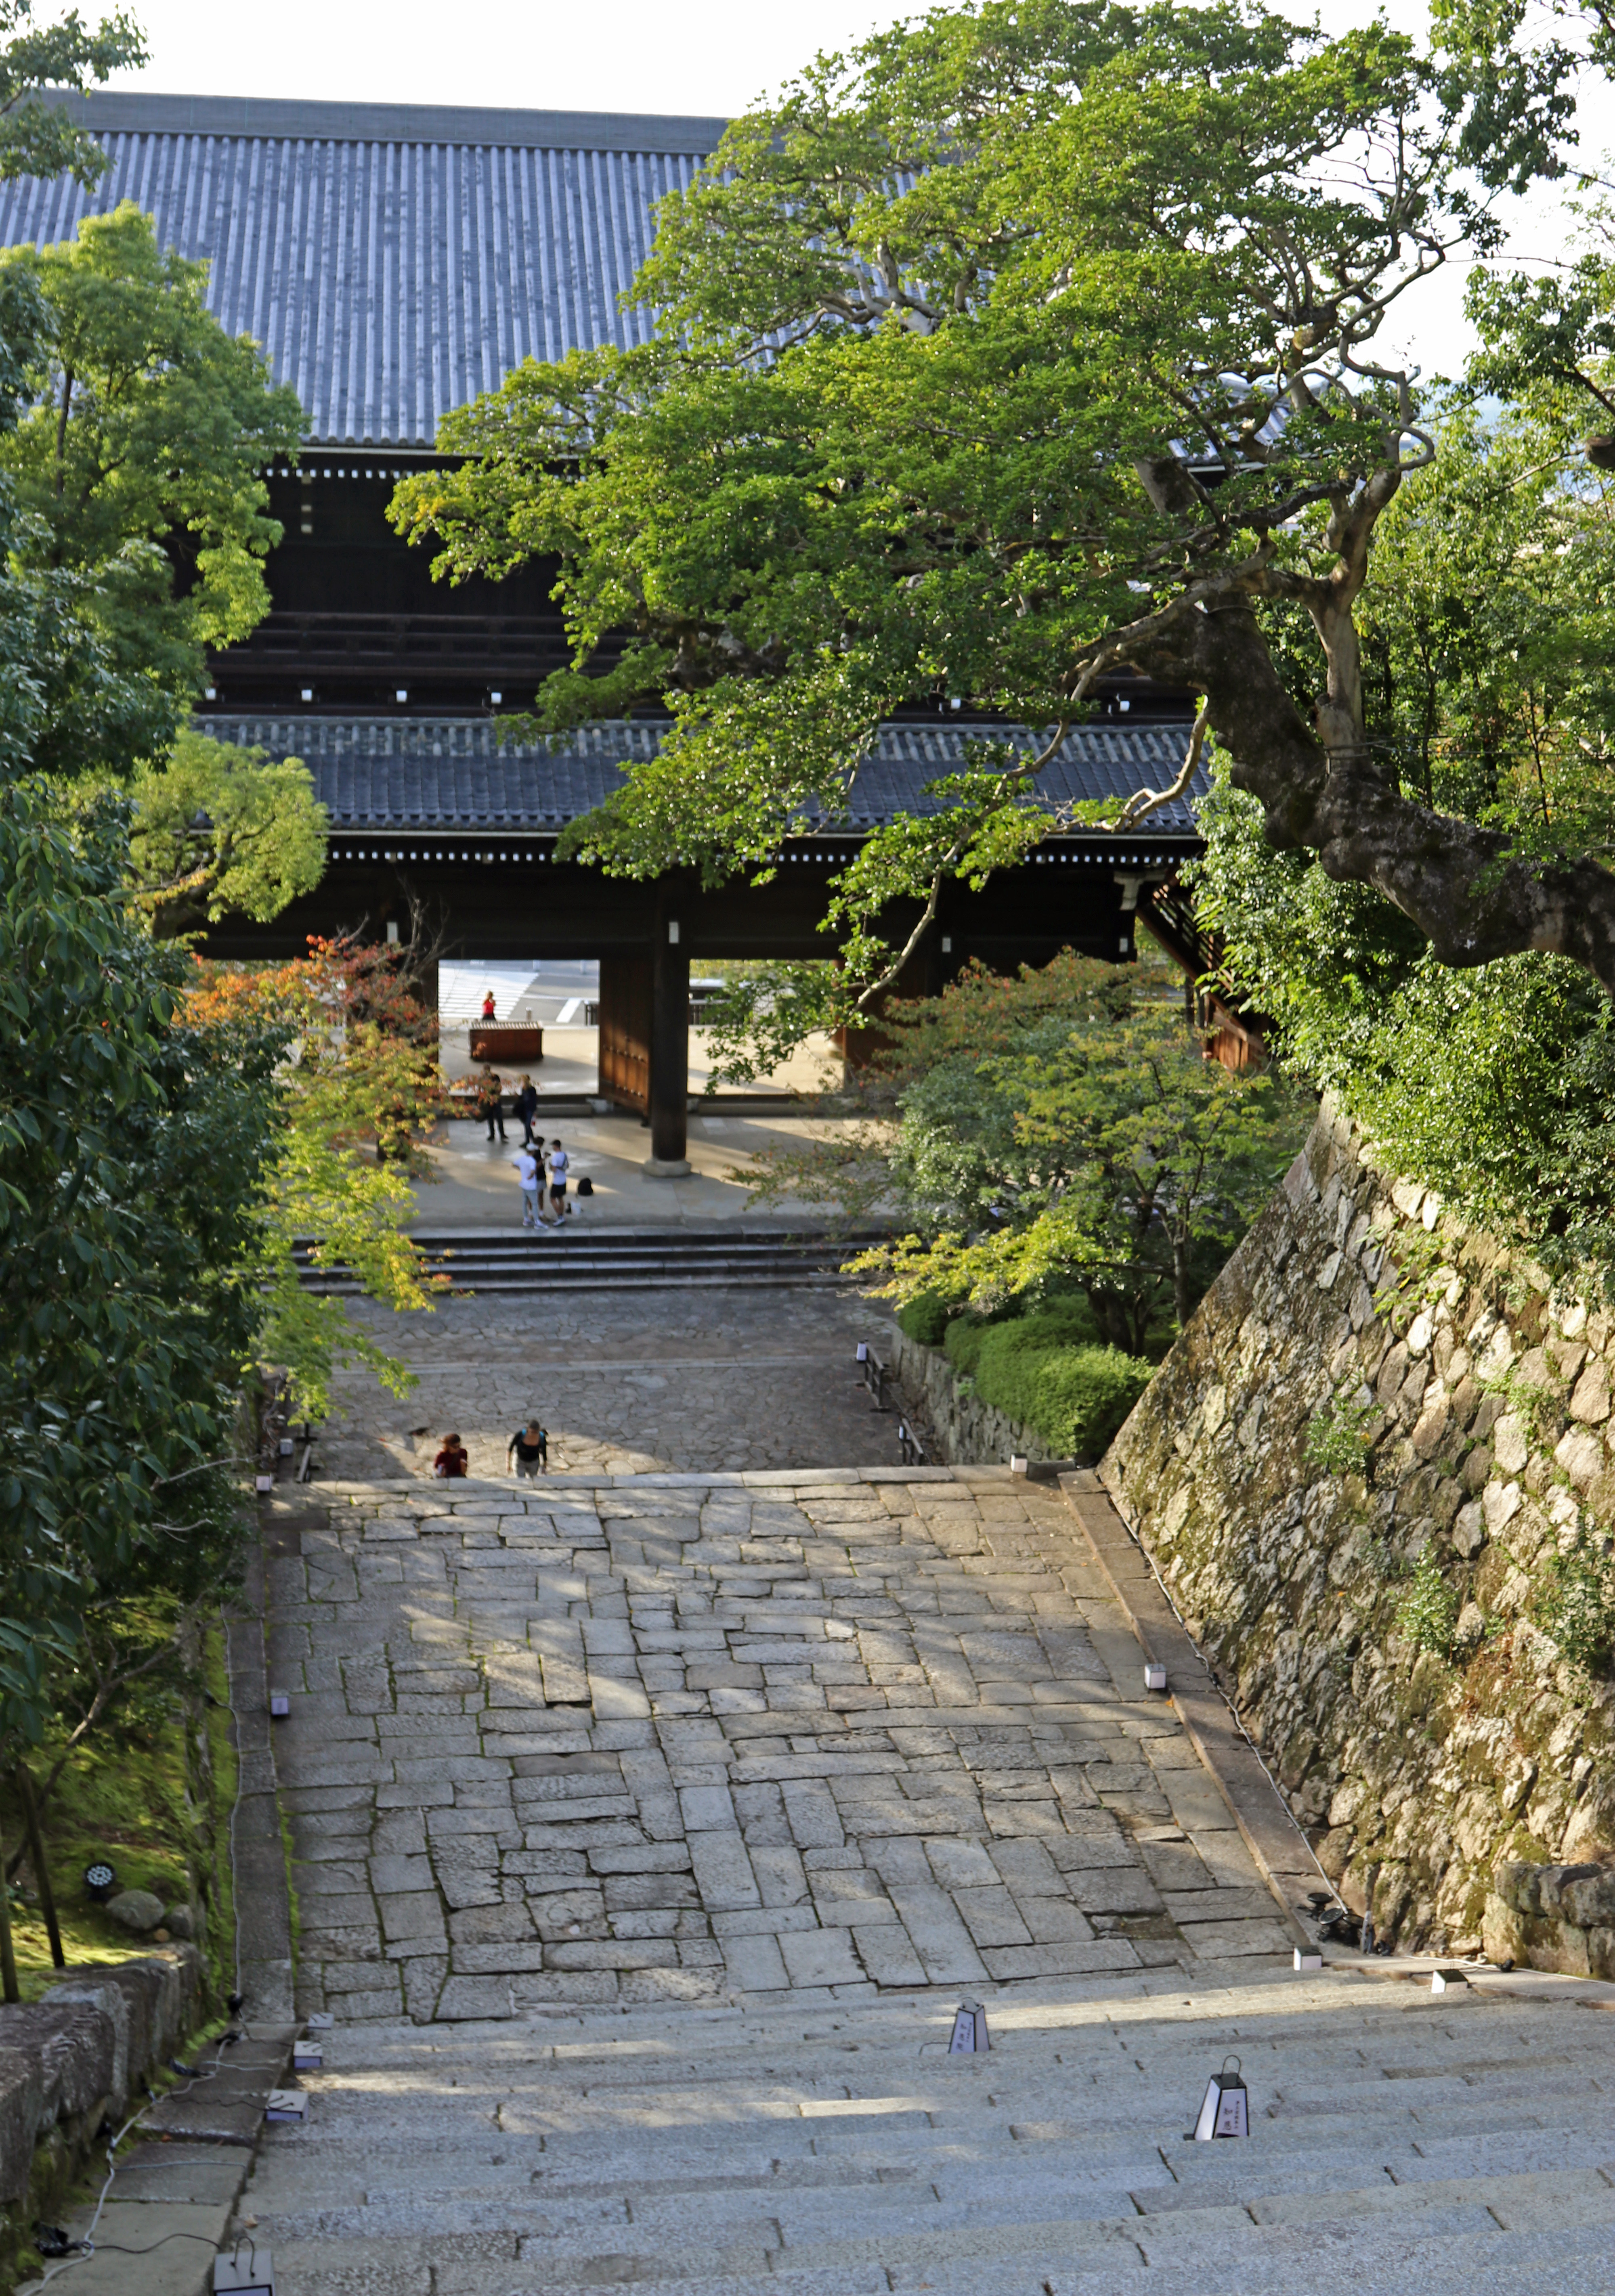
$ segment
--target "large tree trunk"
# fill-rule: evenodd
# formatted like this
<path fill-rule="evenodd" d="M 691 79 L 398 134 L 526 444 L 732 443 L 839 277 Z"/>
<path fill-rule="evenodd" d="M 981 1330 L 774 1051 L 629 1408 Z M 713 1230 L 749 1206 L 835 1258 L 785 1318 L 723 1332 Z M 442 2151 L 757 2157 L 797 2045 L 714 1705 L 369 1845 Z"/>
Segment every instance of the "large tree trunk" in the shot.
<path fill-rule="evenodd" d="M 1584 966 L 1615 997 L 1615 876 L 1585 857 L 1558 867 L 1535 867 L 1517 859 L 1501 862 L 1504 842 L 1496 833 L 1412 802 L 1387 781 L 1358 738 L 1323 743 L 1282 685 L 1252 607 L 1235 600 L 1212 608 L 1191 604 L 1139 636 L 1126 655 L 1151 676 L 1207 697 L 1210 725 L 1233 760 L 1232 780 L 1263 803 L 1267 837 L 1277 848 L 1313 849 L 1332 879 L 1371 884 L 1423 931 L 1439 959 L 1454 967 L 1471 967 L 1528 949 L 1562 955 Z M 1348 731 L 1350 700 L 1342 693 L 1328 696 L 1319 714 L 1330 735 Z"/>

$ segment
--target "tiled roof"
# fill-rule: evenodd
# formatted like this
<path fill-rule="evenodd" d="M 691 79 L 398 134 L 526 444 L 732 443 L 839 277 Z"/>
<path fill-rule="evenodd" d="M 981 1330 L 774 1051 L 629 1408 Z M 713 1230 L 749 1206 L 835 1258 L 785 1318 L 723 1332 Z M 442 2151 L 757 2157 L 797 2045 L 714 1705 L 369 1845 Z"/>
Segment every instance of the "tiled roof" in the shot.
<path fill-rule="evenodd" d="M 208 303 L 226 329 L 259 341 L 277 378 L 298 390 L 315 443 L 430 447 L 440 415 L 498 385 L 524 357 L 556 358 L 573 348 L 644 340 L 649 315 L 617 306 L 652 244 L 654 203 L 690 180 L 724 128 L 722 119 L 249 101 L 98 93 L 66 100 L 70 111 L 99 135 L 111 164 L 92 193 L 66 178 L 0 183 L 0 246 L 70 238 L 81 217 L 132 199 L 156 217 L 161 241 L 212 264 Z"/>
<path fill-rule="evenodd" d="M 620 762 L 653 756 L 660 737 L 655 725 L 606 722 L 575 732 L 558 755 L 542 746 L 499 745 L 491 719 L 340 718 L 305 716 L 258 718 L 220 714 L 198 721 L 214 737 L 263 749 L 273 756 L 298 755 L 308 765 L 335 829 L 500 827 L 552 830 L 598 805 L 621 781 Z M 898 724 L 884 726 L 856 776 L 844 824 L 857 829 L 936 808 L 923 784 L 964 766 L 967 742 L 985 736 L 1033 753 L 1041 745 L 1028 729 Z M 1142 785 L 1163 787 L 1175 779 L 1185 754 L 1186 726 L 1077 726 L 1038 781 L 1046 802 L 1054 807 L 1074 800 L 1122 797 Z M 1194 836 L 1195 822 L 1186 798 L 1149 816 L 1149 836 Z M 1202 770 L 1193 780 L 1196 795 L 1207 786 Z"/>

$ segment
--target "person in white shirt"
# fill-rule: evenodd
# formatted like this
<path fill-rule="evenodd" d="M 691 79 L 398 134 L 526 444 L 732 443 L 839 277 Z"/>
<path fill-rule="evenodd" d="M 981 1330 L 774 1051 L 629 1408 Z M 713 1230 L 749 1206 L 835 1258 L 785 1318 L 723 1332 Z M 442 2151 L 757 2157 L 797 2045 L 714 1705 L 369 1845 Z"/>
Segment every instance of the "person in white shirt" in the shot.
<path fill-rule="evenodd" d="M 524 1148 L 516 1159 L 511 1160 L 518 1174 L 523 1201 L 523 1228 L 536 1228 L 541 1222 L 541 1202 L 544 1176 L 542 1164 L 538 1155 L 531 1149 Z"/>
<path fill-rule="evenodd" d="M 566 1201 L 567 1178 L 570 1160 L 560 1138 L 552 1140 L 548 1158 L 551 1202 L 556 1220 L 571 1212 L 571 1207 Z"/>

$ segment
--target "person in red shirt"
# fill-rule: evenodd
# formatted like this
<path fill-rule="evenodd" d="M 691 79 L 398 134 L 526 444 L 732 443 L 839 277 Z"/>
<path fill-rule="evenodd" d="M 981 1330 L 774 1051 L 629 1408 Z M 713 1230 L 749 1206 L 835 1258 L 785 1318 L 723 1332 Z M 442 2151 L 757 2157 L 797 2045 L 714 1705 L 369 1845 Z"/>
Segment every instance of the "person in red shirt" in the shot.
<path fill-rule="evenodd" d="M 495 995 L 490 988 L 485 994 L 481 1010 L 481 1019 L 486 1023 L 492 1023 L 496 1016 Z"/>
<path fill-rule="evenodd" d="M 461 1479 L 467 1477 L 469 1465 L 468 1454 L 457 1431 L 447 1434 L 434 1461 L 433 1474 L 438 1479 Z"/>

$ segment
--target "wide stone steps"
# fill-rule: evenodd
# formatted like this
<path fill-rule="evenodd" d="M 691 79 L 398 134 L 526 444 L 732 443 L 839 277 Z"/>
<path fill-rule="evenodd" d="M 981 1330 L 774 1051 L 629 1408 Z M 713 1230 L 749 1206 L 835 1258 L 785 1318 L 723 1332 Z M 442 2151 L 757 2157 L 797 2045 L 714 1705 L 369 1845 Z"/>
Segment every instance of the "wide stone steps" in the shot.
<path fill-rule="evenodd" d="M 1431 2284 L 1490 2292 L 1538 2285 L 1562 2296 L 1615 2286 L 1615 2028 L 1598 2008 L 1491 1995 L 1447 2006 L 1411 1986 L 1247 1971 L 1145 2001 L 1113 1985 L 1040 2000 L 989 2002 L 996 2047 L 980 2060 L 944 2054 L 945 2013 L 932 2001 L 811 2011 L 555 2017 L 495 2027 L 338 2029 L 305 2127 L 272 2132 L 243 2205 L 275 2251 L 281 2296 L 564 2296 L 630 2284 L 643 2296 L 840 2296 L 922 2287 L 991 2296 L 1204 2296 L 1349 2284 L 1356 2296 L 1425 2296 Z M 1229 2051 L 1241 2055 L 1253 2109 L 1250 2139 L 1203 2146 L 1185 2142 L 1205 2080 Z"/>
<path fill-rule="evenodd" d="M 676 1227 L 596 1227 L 581 1213 L 560 1231 L 483 1234 L 418 1233 L 414 1238 L 433 1273 L 447 1275 L 459 1290 L 507 1293 L 562 1292 L 618 1285 L 650 1290 L 709 1287 L 802 1285 L 832 1281 L 846 1260 L 877 1236 L 874 1231 L 829 1235 L 818 1231 L 724 1227 L 715 1232 Z M 358 1283 L 344 1267 L 316 1267 L 307 1241 L 293 1247 L 300 1285 L 312 1293 L 356 1296 Z"/>

